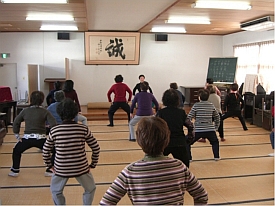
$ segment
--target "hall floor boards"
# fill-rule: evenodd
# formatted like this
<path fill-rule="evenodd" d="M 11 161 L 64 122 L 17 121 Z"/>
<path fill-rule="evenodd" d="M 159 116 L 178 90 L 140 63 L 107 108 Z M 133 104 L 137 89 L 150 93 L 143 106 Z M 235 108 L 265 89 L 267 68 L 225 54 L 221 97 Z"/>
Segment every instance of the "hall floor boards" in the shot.
<path fill-rule="evenodd" d="M 193 162 L 190 165 L 190 169 L 201 182 L 209 194 L 209 204 L 218 205 L 274 205 L 274 158 L 267 155 L 272 152 L 269 137 L 269 132 L 256 126 L 247 124 L 249 129 L 248 131 L 243 131 L 238 120 L 231 118 L 224 121 L 226 142 L 220 142 L 220 152 L 222 160 L 215 162 L 213 156 L 210 144 L 197 142 L 192 147 Z M 43 164 L 41 153 L 35 148 L 30 149 L 23 154 L 22 158 L 20 175 L 17 177 L 9 177 L 8 175 L 11 164 L 12 149 L 16 141 L 9 127 L 9 134 L 5 137 L 3 145 L 0 148 L 0 199 L 2 205 L 53 205 L 49 186 L 51 177 L 44 177 L 45 168 Z M 128 164 L 143 157 L 143 153 L 137 143 L 128 141 L 129 132 L 126 120 L 115 120 L 115 127 L 107 127 L 107 121 L 89 121 L 89 127 L 98 141 L 101 148 L 100 159 L 97 167 L 91 171 L 96 182 L 97 188 L 93 204 L 97 206 L 101 198 L 109 186 L 123 168 Z M 66 199 L 67 205 L 81 205 L 83 189 L 73 177 L 68 182 L 64 192 Z M 185 195 L 185 204 L 193 205 L 192 197 L 187 193 Z M 128 205 L 131 203 L 126 195 L 119 203 L 121 205 Z M 91 152 L 87 149 L 87 155 L 90 159 Z"/>

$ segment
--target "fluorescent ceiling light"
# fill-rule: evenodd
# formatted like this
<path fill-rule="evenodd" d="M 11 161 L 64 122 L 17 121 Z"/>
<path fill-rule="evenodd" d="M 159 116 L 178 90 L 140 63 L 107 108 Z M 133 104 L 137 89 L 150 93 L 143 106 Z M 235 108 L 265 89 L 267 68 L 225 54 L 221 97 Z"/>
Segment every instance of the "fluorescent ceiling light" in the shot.
<path fill-rule="evenodd" d="M 33 16 L 28 16 L 27 15 L 26 20 L 39 21 L 74 21 L 74 18 L 72 16 L 58 15 L 56 16 L 52 15 L 48 16 L 50 15 L 44 16 L 46 15 L 41 16 L 31 15 Z"/>
<path fill-rule="evenodd" d="M 186 32 L 185 28 L 181 27 L 153 27 L 151 31 L 152 32 L 165 32 L 169 33 L 167 32 L 176 33 L 186 33 Z"/>
<path fill-rule="evenodd" d="M 68 3 L 68 0 L 1 0 L 1 3 L 45 3 L 45 4 L 49 3 L 53 4 L 52 3 L 62 4 L 60 3 Z"/>
<path fill-rule="evenodd" d="M 183 24 L 210 24 L 210 21 L 208 19 L 204 18 L 193 18 L 189 17 L 191 18 L 171 18 L 165 21 L 165 23 Z"/>
<path fill-rule="evenodd" d="M 46 26 L 42 26 L 41 25 L 40 30 L 46 30 L 51 31 L 49 30 L 54 31 L 77 31 L 78 29 L 78 27 L 74 26 L 66 26 L 50 25 L 44 25 Z"/>
<path fill-rule="evenodd" d="M 192 4 L 192 7 L 195 8 L 200 8 L 225 9 L 245 10 L 249 10 L 252 8 L 250 4 L 248 2 L 238 1 L 219 1 L 221 0 L 211 1 L 206 0 L 202 1 L 202 0 L 200 1 L 195 2 L 197 3 Z"/>

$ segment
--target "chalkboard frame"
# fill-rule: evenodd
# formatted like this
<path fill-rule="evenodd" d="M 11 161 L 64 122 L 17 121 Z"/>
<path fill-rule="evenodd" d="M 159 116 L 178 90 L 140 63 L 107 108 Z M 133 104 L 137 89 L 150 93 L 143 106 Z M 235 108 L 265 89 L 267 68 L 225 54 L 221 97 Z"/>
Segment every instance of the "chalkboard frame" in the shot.
<path fill-rule="evenodd" d="M 214 82 L 221 82 L 234 83 L 235 79 L 235 78 L 237 63 L 238 58 L 236 57 L 210 57 L 209 60 L 208 69 L 207 78 L 212 78 Z"/>

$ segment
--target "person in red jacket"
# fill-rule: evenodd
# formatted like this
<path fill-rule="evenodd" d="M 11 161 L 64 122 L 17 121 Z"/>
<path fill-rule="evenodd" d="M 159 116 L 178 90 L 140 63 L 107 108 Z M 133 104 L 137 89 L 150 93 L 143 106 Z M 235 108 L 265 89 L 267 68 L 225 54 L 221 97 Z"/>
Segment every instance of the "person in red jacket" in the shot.
<path fill-rule="evenodd" d="M 123 82 L 123 78 L 122 75 L 116 75 L 115 79 L 114 79 L 116 83 L 112 85 L 107 94 L 108 100 L 111 104 L 111 105 L 108 112 L 109 120 L 110 124 L 106 125 L 112 127 L 114 126 L 113 119 L 114 113 L 120 108 L 124 110 L 127 114 L 128 118 L 128 123 L 130 120 L 130 107 L 128 103 L 131 101 L 132 96 L 132 92 L 131 89 L 125 84 L 121 82 Z M 112 101 L 111 96 L 112 93 L 114 93 L 114 101 Z M 127 101 L 126 97 L 126 92 L 129 94 L 128 99 Z"/>

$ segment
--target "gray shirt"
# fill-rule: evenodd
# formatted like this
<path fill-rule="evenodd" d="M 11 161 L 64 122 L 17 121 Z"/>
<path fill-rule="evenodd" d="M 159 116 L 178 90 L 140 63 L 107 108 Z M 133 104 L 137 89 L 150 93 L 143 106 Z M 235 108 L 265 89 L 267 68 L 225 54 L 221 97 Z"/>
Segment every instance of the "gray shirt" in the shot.
<path fill-rule="evenodd" d="M 212 93 L 209 95 L 208 102 L 211 102 L 214 106 L 218 112 L 218 113 L 222 113 L 221 106 L 221 100 L 220 96 L 215 93 Z"/>
<path fill-rule="evenodd" d="M 49 111 L 44 108 L 36 106 L 31 106 L 31 107 L 23 109 L 15 119 L 13 123 L 13 131 L 15 134 L 19 134 L 21 125 L 22 122 L 25 121 L 25 129 L 24 134 L 46 134 L 46 130 L 45 127 L 46 121 L 49 123 L 50 127 L 56 125 L 56 121 L 55 119 Z"/>

